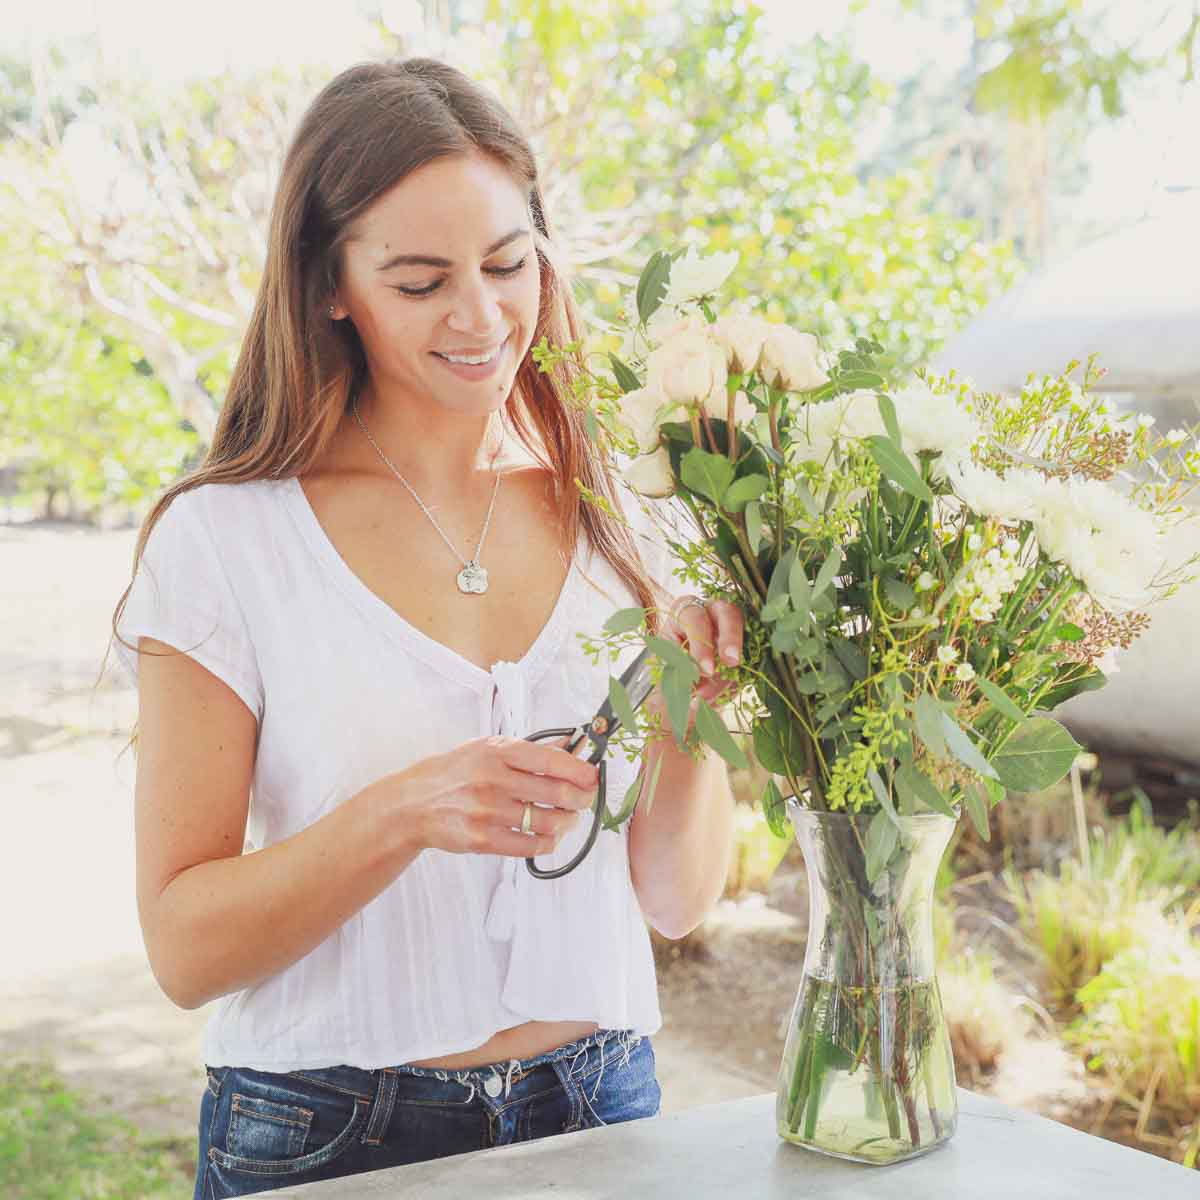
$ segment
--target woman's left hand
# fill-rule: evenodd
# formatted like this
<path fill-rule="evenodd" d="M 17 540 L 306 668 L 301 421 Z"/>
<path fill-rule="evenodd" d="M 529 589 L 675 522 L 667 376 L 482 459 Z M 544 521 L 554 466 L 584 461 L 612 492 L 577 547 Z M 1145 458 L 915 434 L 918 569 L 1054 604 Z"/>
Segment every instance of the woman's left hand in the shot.
<path fill-rule="evenodd" d="M 727 668 L 736 665 L 741 660 L 744 634 L 744 615 L 738 606 L 728 601 L 718 600 L 704 601 L 698 597 L 678 597 L 663 622 L 662 636 L 685 646 L 701 670 L 701 676 L 692 689 L 693 700 L 702 699 L 712 707 L 727 699 L 734 689 L 734 682 L 716 675 L 718 661 Z"/>

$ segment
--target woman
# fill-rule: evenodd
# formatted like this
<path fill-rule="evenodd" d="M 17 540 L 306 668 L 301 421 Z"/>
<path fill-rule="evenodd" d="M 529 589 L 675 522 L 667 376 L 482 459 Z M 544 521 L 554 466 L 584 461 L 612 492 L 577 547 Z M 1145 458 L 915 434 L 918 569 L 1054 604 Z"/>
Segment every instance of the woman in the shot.
<path fill-rule="evenodd" d="M 612 609 L 637 604 L 665 612 L 657 626 L 703 661 L 695 696 L 715 700 L 727 687 L 710 660 L 718 649 L 735 662 L 743 633 L 734 605 L 669 599 L 666 543 L 608 476 L 567 396 L 570 377 L 539 373 L 530 346 L 578 337 L 575 309 L 554 252 L 532 151 L 506 109 L 459 72 L 427 57 L 349 68 L 317 95 L 289 146 L 272 212 L 264 279 L 208 455 L 198 471 L 171 486 L 146 519 L 129 587 L 113 619 L 119 654 L 138 679 L 137 898 L 150 963 L 167 996 L 186 1009 L 217 1000 L 203 1043 L 209 1085 L 201 1097 L 196 1198 L 234 1196 L 656 1114 L 660 1096 L 649 1037 L 662 1026 L 646 922 L 674 938 L 696 926 L 721 893 L 732 836 L 732 801 L 721 760 L 667 746 L 653 807 L 598 843 L 578 870 L 552 882 L 532 878 L 521 860 L 564 863 L 586 836 L 597 770 L 556 744 L 522 741 L 529 731 L 586 720 L 606 695 L 610 664 L 592 662 L 576 635 L 596 635 Z M 582 501 L 575 480 L 626 511 L 649 567 L 625 525 Z M 618 805 L 640 764 L 612 760 L 609 805 Z"/>

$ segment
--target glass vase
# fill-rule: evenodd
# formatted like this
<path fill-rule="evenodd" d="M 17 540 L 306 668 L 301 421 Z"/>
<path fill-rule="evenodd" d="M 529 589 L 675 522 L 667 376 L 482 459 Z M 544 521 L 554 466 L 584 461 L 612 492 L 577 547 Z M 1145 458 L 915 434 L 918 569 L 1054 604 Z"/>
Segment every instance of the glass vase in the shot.
<path fill-rule="evenodd" d="M 868 879 L 867 832 L 871 815 L 808 810 L 792 799 L 787 808 L 805 860 L 809 889 L 809 928 L 802 978 L 791 1016 L 778 1079 L 776 1128 L 783 1139 L 833 1156 L 882 1165 L 923 1154 L 953 1136 L 958 1116 L 953 1058 L 935 973 L 932 910 L 935 875 L 956 822 L 939 814 L 900 816 L 892 850 Z"/>

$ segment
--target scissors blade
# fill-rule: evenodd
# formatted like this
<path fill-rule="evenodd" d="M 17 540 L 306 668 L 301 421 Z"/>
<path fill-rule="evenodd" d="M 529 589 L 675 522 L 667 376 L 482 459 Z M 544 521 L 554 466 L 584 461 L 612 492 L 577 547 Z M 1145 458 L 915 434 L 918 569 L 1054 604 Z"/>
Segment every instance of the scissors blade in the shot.
<path fill-rule="evenodd" d="M 647 647 L 629 665 L 619 678 L 634 710 L 638 709 L 648 697 L 653 688 L 650 666 L 653 652 Z M 610 700 L 606 698 L 593 719 L 591 728 L 596 729 L 599 722 L 600 734 L 592 733 L 593 740 L 605 744 L 621 725 L 620 718 L 614 711 Z"/>

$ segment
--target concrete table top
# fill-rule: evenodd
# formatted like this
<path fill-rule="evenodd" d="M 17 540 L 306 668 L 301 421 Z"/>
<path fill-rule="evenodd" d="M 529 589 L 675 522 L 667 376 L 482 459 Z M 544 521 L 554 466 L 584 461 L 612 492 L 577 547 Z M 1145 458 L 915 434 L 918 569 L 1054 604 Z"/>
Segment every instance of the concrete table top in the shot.
<path fill-rule="evenodd" d="M 927 1154 L 886 1167 L 863 1165 L 830 1158 L 783 1141 L 775 1132 L 775 1093 L 692 1108 L 671 1114 L 446 1157 L 437 1160 L 272 1191 L 270 1195 L 301 1200 L 382 1200 L 386 1197 L 419 1197 L 423 1200 L 513 1200 L 552 1196 L 556 1200 L 645 1200 L 650 1197 L 729 1200 L 971 1200 L 1200 1200 L 1200 1173 L 959 1089 L 959 1124 L 952 1140 Z"/>

